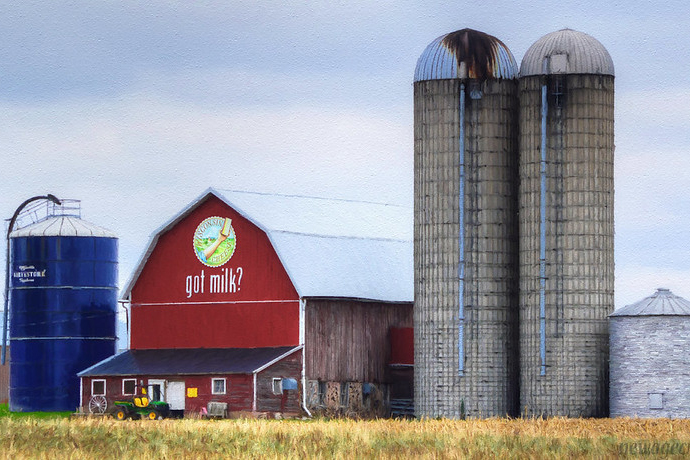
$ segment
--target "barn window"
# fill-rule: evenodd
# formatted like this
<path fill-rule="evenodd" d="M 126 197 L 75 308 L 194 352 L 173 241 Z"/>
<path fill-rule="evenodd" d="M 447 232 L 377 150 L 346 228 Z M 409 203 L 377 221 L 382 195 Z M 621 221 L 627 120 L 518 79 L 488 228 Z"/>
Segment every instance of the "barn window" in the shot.
<path fill-rule="evenodd" d="M 283 390 L 282 385 L 282 378 L 273 378 L 272 381 L 272 388 L 273 394 L 278 395 L 282 395 Z"/>
<path fill-rule="evenodd" d="M 350 388 L 349 382 L 341 382 L 340 387 L 340 406 L 346 409 L 349 405 L 349 386 Z"/>
<path fill-rule="evenodd" d="M 327 400 L 327 382 L 322 381 L 318 381 L 318 391 L 319 405 L 324 406 L 326 406 Z"/>
<path fill-rule="evenodd" d="M 224 378 L 213 378 L 212 381 L 212 394 L 226 394 L 226 379 Z"/>
<path fill-rule="evenodd" d="M 106 392 L 106 381 L 102 379 L 94 379 L 91 383 L 91 394 L 95 396 L 96 395 L 100 395 L 105 396 Z"/>
<path fill-rule="evenodd" d="M 136 386 L 136 379 L 123 379 L 122 382 L 122 394 L 125 395 L 133 395 L 135 394 Z"/>

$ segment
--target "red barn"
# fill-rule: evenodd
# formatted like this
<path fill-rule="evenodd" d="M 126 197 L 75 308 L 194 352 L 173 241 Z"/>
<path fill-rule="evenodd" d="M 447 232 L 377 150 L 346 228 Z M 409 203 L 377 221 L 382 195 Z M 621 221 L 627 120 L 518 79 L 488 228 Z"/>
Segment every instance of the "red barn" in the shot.
<path fill-rule="evenodd" d="M 391 331 L 412 327 L 413 278 L 412 271 L 412 210 L 404 207 L 365 202 L 239 192 L 210 189 L 152 235 L 149 245 L 122 295 L 130 307 L 130 349 L 81 372 L 83 410 L 95 399 L 111 403 L 146 387 L 151 398 L 163 400 L 180 413 L 204 413 L 213 402 L 230 412 L 300 413 L 327 409 L 384 415 L 389 409 L 389 392 L 392 384 L 391 357 L 401 353 L 391 348 Z"/>

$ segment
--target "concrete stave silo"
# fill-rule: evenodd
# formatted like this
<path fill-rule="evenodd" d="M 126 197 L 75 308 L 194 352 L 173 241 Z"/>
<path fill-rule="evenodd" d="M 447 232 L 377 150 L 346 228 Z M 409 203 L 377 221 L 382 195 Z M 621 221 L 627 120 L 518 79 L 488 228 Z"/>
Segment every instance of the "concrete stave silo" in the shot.
<path fill-rule="evenodd" d="M 418 61 L 414 78 L 415 200 L 415 233 L 414 237 L 415 291 L 414 323 L 415 331 L 415 412 L 418 417 L 489 417 L 516 413 L 518 400 L 517 317 L 517 95 L 517 66 L 508 48 L 494 37 L 468 28 L 439 37 L 428 46 Z"/>
<path fill-rule="evenodd" d="M 10 378 L 9 409 L 15 412 L 75 410 L 79 405 L 79 382 L 76 373 L 114 354 L 116 345 L 117 271 L 117 237 L 109 231 L 80 219 L 80 209 L 70 202 L 71 208 L 56 207 L 48 218 L 11 232 L 10 331 Z"/>
<path fill-rule="evenodd" d="M 608 316 L 613 310 L 614 279 L 613 238 L 614 68 L 610 55 L 596 39 L 581 32 L 566 29 L 545 35 L 529 48 L 521 64 L 519 88 L 520 100 L 520 183 L 519 198 L 520 224 L 520 410 L 529 415 L 604 416 L 608 415 Z"/>

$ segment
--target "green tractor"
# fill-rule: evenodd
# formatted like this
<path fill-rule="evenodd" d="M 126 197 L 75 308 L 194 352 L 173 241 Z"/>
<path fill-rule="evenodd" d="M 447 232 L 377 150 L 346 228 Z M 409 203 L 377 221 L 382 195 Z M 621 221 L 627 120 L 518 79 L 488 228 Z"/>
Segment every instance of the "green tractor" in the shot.
<path fill-rule="evenodd" d="M 140 396 L 134 396 L 131 400 L 123 401 L 115 401 L 112 413 L 113 417 L 118 420 L 124 420 L 130 418 L 145 418 L 151 420 L 158 420 L 169 416 L 169 407 L 168 403 L 161 401 L 151 401 L 146 395 L 146 389 L 142 388 Z"/>

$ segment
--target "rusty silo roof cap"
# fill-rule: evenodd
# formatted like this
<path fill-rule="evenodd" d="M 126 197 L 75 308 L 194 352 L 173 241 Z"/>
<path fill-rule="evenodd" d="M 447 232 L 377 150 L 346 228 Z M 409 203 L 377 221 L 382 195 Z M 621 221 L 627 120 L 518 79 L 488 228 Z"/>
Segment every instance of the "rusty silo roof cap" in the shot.
<path fill-rule="evenodd" d="M 613 61 L 605 47 L 595 38 L 585 33 L 566 28 L 546 35 L 537 40 L 527 51 L 521 63 L 520 72 L 520 77 L 546 74 L 584 74 L 615 75 Z M 549 58 L 548 67 L 544 69 L 544 61 Z M 555 56 L 559 56 L 559 60 L 551 59 Z"/>
<path fill-rule="evenodd" d="M 658 288 L 654 294 L 640 301 L 624 307 L 615 311 L 609 316 L 661 316 L 690 316 L 690 302 L 681 297 L 674 295 L 669 289 L 663 288 Z"/>
<path fill-rule="evenodd" d="M 488 79 L 512 79 L 517 78 L 518 72 L 517 64 L 512 54 L 505 44 L 495 37 L 472 29 L 463 29 L 439 37 L 428 45 L 418 60 L 415 71 L 414 81 L 465 78 Z"/>

